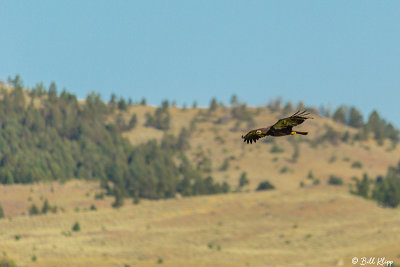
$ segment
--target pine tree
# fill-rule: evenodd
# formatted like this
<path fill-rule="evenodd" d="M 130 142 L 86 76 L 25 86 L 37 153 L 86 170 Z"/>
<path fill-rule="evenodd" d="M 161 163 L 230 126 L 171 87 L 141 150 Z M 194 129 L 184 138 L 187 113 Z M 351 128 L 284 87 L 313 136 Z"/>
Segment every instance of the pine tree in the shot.
<path fill-rule="evenodd" d="M 50 102 L 55 102 L 57 99 L 57 88 L 55 82 L 51 82 L 50 86 L 49 87 L 48 94 L 48 98 Z"/>
<path fill-rule="evenodd" d="M 268 107 L 269 107 L 271 111 L 279 111 L 281 109 L 282 99 L 283 98 L 279 97 L 275 100 L 271 99 L 268 105 Z"/>
<path fill-rule="evenodd" d="M 290 101 L 286 103 L 283 109 L 282 114 L 286 116 L 287 115 L 291 114 L 293 111 L 293 107 L 291 102 Z"/>
<path fill-rule="evenodd" d="M 117 115 L 115 120 L 119 130 L 122 131 L 128 130 L 127 129 L 127 128 L 123 115 L 121 113 L 117 113 L 119 114 Z"/>
<path fill-rule="evenodd" d="M 377 140 L 378 144 L 383 144 L 383 141 L 385 137 L 385 126 L 386 122 L 382 119 L 381 118 L 376 110 L 374 110 L 370 115 L 366 126 L 368 129 L 374 133 L 374 139 Z"/>
<path fill-rule="evenodd" d="M 334 121 L 339 122 L 345 124 L 346 124 L 346 107 L 344 106 L 340 106 L 334 113 L 332 118 L 333 118 Z"/>
<path fill-rule="evenodd" d="M 124 98 L 121 97 L 120 101 L 118 103 L 118 109 L 123 111 L 127 110 L 128 106 Z"/>
<path fill-rule="evenodd" d="M 249 184 L 249 181 L 247 177 L 247 173 L 245 172 L 243 172 L 240 177 L 239 180 L 239 188 L 245 187 L 244 186 Z"/>
<path fill-rule="evenodd" d="M 212 112 L 216 110 L 218 105 L 217 106 L 217 102 L 215 98 L 212 98 L 209 109 L 210 112 Z"/>
<path fill-rule="evenodd" d="M 45 94 L 46 92 L 45 86 L 44 86 L 43 82 L 39 82 L 41 83 L 36 84 L 34 88 L 31 91 L 30 96 L 34 98 L 35 97 L 39 97 Z"/>
<path fill-rule="evenodd" d="M 349 125 L 356 128 L 359 128 L 363 126 L 363 118 L 361 113 L 355 107 L 351 107 L 349 113 Z"/>
<path fill-rule="evenodd" d="M 393 125 L 389 123 L 385 128 L 386 137 L 390 139 L 392 142 L 394 148 L 399 142 L 400 140 L 400 131 L 393 126 Z"/>
<path fill-rule="evenodd" d="M 36 215 L 40 214 L 39 208 L 34 204 L 32 204 L 32 205 L 29 209 L 29 215 Z"/>
<path fill-rule="evenodd" d="M 2 206 L 0 202 L 0 219 L 5 217 L 4 211 Z"/>
<path fill-rule="evenodd" d="M 111 104 L 115 105 L 116 104 L 116 100 L 117 98 L 115 94 L 113 92 L 110 97 L 109 104 Z"/>
<path fill-rule="evenodd" d="M 321 105 L 319 109 L 319 114 L 322 116 L 329 118 L 331 115 L 331 108 L 330 106 L 326 107 L 322 105 Z"/>
<path fill-rule="evenodd" d="M 305 110 L 305 106 L 303 102 L 301 101 L 300 101 L 297 106 L 296 110 L 301 110 L 299 111 Z"/>
<path fill-rule="evenodd" d="M 178 138 L 177 143 L 177 149 L 180 150 L 185 150 L 190 148 L 190 142 L 189 144 L 190 135 L 189 131 L 184 127 L 181 131 Z"/>
<path fill-rule="evenodd" d="M 170 114 L 168 108 L 169 108 L 169 104 L 167 100 L 164 100 L 161 107 L 157 108 L 154 113 L 154 116 L 149 113 L 146 113 L 146 121 L 145 125 L 148 126 L 153 127 L 160 130 L 168 130 L 170 127 Z"/>
<path fill-rule="evenodd" d="M 237 106 L 239 103 L 238 98 L 236 94 L 233 94 L 231 97 L 231 98 L 230 102 L 231 106 Z"/>
<path fill-rule="evenodd" d="M 72 231 L 77 232 L 81 230 L 79 222 L 76 221 L 73 225 L 72 227 Z"/>
<path fill-rule="evenodd" d="M 361 181 L 357 179 L 356 180 L 356 190 L 354 193 L 361 196 L 365 198 L 368 198 L 369 196 L 370 186 L 370 182 L 367 174 L 364 174 L 362 179 Z"/>
<path fill-rule="evenodd" d="M 129 121 L 128 125 L 128 129 L 130 130 L 136 127 L 137 123 L 137 116 L 135 112 L 131 117 L 131 119 Z"/>
<path fill-rule="evenodd" d="M 43 204 L 43 208 L 42 206 L 41 212 L 42 214 L 46 214 L 47 212 L 51 210 L 51 207 L 48 201 L 48 199 L 45 199 L 44 203 Z"/>
<path fill-rule="evenodd" d="M 400 205 L 400 161 L 397 167 L 389 167 L 386 175 L 384 178 L 379 176 L 376 178 L 375 185 L 372 192 L 372 198 L 374 199 L 384 206 L 395 208 Z"/>
<path fill-rule="evenodd" d="M 23 82 L 19 74 L 16 74 L 14 78 L 14 79 L 10 77 L 8 77 L 8 82 L 12 87 L 17 88 L 21 88 L 22 90 L 23 86 Z"/>
<path fill-rule="evenodd" d="M 260 182 L 256 190 L 259 191 L 266 190 L 270 190 L 275 189 L 275 186 L 273 185 L 268 181 L 262 181 L 264 182 Z"/>
<path fill-rule="evenodd" d="M 114 189 L 114 193 L 115 201 L 112 203 L 112 207 L 117 208 L 121 207 L 123 205 L 124 201 L 122 190 L 117 186 L 115 186 Z"/>

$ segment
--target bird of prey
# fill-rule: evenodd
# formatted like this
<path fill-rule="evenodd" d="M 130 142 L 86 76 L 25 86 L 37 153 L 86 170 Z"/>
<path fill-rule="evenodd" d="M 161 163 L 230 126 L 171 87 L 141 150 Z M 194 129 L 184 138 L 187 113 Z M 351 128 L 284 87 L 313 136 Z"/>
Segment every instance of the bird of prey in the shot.
<path fill-rule="evenodd" d="M 259 139 L 266 136 L 282 136 L 299 134 L 302 135 L 307 135 L 309 132 L 293 131 L 292 127 L 296 126 L 302 123 L 307 119 L 313 119 L 310 117 L 306 117 L 311 114 L 304 111 L 298 111 L 289 117 L 281 119 L 273 125 L 265 128 L 261 128 L 252 130 L 242 137 L 244 140 L 244 142 L 250 143 L 255 142 Z"/>

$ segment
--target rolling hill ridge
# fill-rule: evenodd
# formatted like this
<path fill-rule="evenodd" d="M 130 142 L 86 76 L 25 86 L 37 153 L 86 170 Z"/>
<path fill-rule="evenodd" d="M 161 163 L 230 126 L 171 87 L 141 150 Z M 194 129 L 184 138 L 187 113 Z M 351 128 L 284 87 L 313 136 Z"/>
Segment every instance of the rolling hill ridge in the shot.
<path fill-rule="evenodd" d="M 377 177 L 385 180 L 393 176 L 396 183 L 400 151 L 396 129 L 373 112 L 365 122 L 349 122 L 350 107 L 327 114 L 326 110 L 305 107 L 300 102 L 294 109 L 290 103 L 283 105 L 274 100 L 266 107 L 249 107 L 234 98 L 230 106 L 219 105 L 214 98 L 208 107 L 177 107 L 165 100 L 159 108 L 114 97 L 105 104 L 97 94 L 90 94 L 84 102 L 67 92 L 57 93 L 55 83 L 48 90 L 41 85 L 26 91 L 16 76 L 8 85 L 2 84 L 0 102 L 1 137 L 0 202 L 6 218 L 0 219 L 0 253 L 22 266 L 187 266 L 352 266 L 352 257 L 384 257 L 400 264 L 400 253 L 398 249 L 400 214 L 398 208 L 387 208 L 372 199 L 373 189 L 379 185 Z M 267 137 L 252 145 L 243 143 L 241 135 L 254 127 L 264 127 L 293 112 L 300 107 L 312 112 L 314 119 L 305 122 L 296 129 L 310 132 L 308 136 Z M 364 175 L 371 187 L 364 198 L 357 195 L 362 193 Z M 264 191 L 256 190 L 266 180 L 276 189 Z M 46 199 L 57 210 L 44 213 L 42 208 Z M 28 215 L 33 204 L 38 206 L 38 216 Z M 81 225 L 79 232 L 70 228 L 77 222 Z M 239 184 L 242 177 L 248 182 Z"/>

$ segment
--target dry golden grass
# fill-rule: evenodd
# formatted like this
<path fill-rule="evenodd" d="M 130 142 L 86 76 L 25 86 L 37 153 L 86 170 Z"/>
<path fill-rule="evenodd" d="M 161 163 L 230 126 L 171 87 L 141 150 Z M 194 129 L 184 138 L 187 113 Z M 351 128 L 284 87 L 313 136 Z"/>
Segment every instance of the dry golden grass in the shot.
<path fill-rule="evenodd" d="M 80 181 L 46 184 L 0 186 L 0 201 L 8 218 L 0 219 L 0 252 L 15 260 L 19 266 L 131 266 L 354 266 L 351 262 L 351 257 L 385 257 L 400 264 L 400 209 L 388 209 L 379 207 L 376 203 L 349 194 L 347 185 L 353 176 L 360 176 L 365 172 L 372 176 L 385 173 L 388 166 L 399 162 L 400 149 L 389 150 L 389 143 L 379 147 L 372 141 L 361 143 L 332 145 L 323 143 L 314 148 L 307 142 L 300 142 L 300 156 L 296 164 L 291 161 L 293 150 L 288 138 L 303 138 L 296 136 L 275 139 L 276 144 L 285 149 L 284 153 L 270 153 L 272 143 L 243 144 L 240 136 L 248 130 L 244 123 L 236 133 L 229 130 L 234 126 L 234 121 L 229 121 L 225 124 L 215 124 L 216 119 L 223 116 L 229 118 L 229 110 L 220 108 L 213 114 L 204 116 L 204 121 L 198 123 L 192 135 L 188 156 L 195 159 L 197 152 L 202 151 L 213 160 L 212 176 L 219 181 L 226 181 L 236 188 L 241 172 L 247 172 L 251 184 L 244 189 L 250 192 L 154 201 L 142 200 L 139 205 L 133 205 L 131 200 L 126 200 L 125 206 L 117 210 L 110 208 L 112 199 L 94 200 L 94 194 L 100 190 L 98 183 Z M 124 134 L 134 145 L 154 138 L 161 139 L 163 132 L 143 126 L 146 112 L 154 112 L 154 107 L 135 106 L 125 114 L 127 121 L 134 112 L 138 117 L 138 127 Z M 301 125 L 298 130 L 307 130 L 311 133 L 303 139 L 313 139 L 320 135 L 325 123 L 339 130 L 354 132 L 351 128 L 336 124 L 328 119 L 316 118 Z M 171 107 L 172 125 L 171 133 L 177 135 L 182 127 L 187 127 L 200 109 L 181 110 Z M 60 208 L 58 213 L 35 216 L 27 216 L 29 206 L 35 203 L 40 209 L 45 198 Z M 281 115 L 262 109 L 255 119 L 258 127 L 271 124 Z M 259 182 L 267 179 L 276 186 L 276 190 L 265 192 L 253 191 Z M 330 174 L 342 176 L 346 185 L 337 187 L 325 185 Z M 322 184 L 313 187 L 306 176 L 311 169 Z M 219 171 L 224 159 L 232 156 L 227 171 Z M 74 233 L 71 229 L 76 220 L 80 223 L 81 231 Z M 360 169 L 350 168 L 353 161 L 360 161 L 364 166 Z M 284 166 L 290 168 L 287 173 L 279 173 Z M 97 211 L 88 210 L 92 203 L 97 207 Z M 306 183 L 305 187 L 299 187 L 300 180 Z M 32 261 L 34 254 L 38 259 Z"/>
<path fill-rule="evenodd" d="M 342 263 L 346 266 L 352 266 L 350 259 L 354 257 L 370 256 L 383 257 L 399 261 L 398 241 L 400 237 L 400 210 L 379 208 L 375 203 L 350 195 L 345 188 L 321 185 L 293 190 L 243 193 L 153 201 L 142 201 L 138 206 L 129 203 L 117 210 L 107 207 L 101 208 L 97 211 L 75 212 L 71 209 L 63 213 L 34 216 L 14 216 L 12 220 L 4 219 L 0 220 L 0 251 L 16 261 L 21 266 L 123 266 L 127 263 L 131 266 L 155 266 L 160 258 L 165 266 L 335 266 Z M 85 193 L 94 184 L 72 182 L 63 186 L 75 188 L 73 199 L 64 199 L 73 206 L 80 203 L 85 207 L 87 200 Z M 72 233 L 71 228 L 76 220 L 80 223 L 81 231 Z M 10 186 L 10 190 L 22 194 L 25 189 L 20 186 Z M 31 261 L 34 254 L 37 258 L 36 262 Z M 16 240 L 18 234 L 20 239 Z"/>

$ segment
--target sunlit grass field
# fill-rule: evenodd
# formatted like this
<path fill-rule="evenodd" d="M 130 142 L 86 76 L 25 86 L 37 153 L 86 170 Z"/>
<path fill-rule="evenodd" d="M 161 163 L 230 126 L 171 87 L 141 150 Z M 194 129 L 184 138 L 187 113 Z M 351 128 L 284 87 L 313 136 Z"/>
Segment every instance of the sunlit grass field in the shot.
<path fill-rule="evenodd" d="M 16 215 L 9 219 L 0 219 L 0 252 L 16 261 L 19 266 L 129 266 L 151 266 L 161 264 L 168 266 L 351 266 L 351 257 L 384 257 L 399 261 L 400 211 L 381 208 L 374 203 L 349 194 L 346 189 L 323 185 L 292 190 L 281 190 L 195 197 L 154 201 L 142 200 L 137 206 L 129 201 L 120 209 L 109 208 L 110 199 L 94 200 L 86 195 L 97 185 L 84 182 L 72 182 L 59 187 L 55 186 L 54 193 L 50 192 L 51 185 L 33 186 L 45 197 L 53 200 L 49 202 L 64 207 L 64 212 L 33 216 Z M 21 196 L 31 187 L 11 186 L 6 188 Z M 81 230 L 77 232 L 71 231 L 74 222 L 79 222 Z M 96 211 L 81 208 L 96 204 Z M 59 197 L 50 197 L 57 194 L 61 191 Z M 79 211 L 74 207 L 81 207 Z"/>

